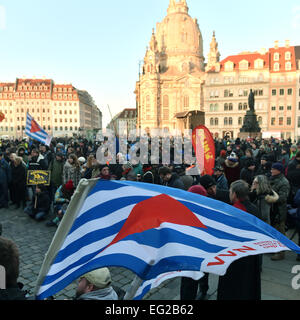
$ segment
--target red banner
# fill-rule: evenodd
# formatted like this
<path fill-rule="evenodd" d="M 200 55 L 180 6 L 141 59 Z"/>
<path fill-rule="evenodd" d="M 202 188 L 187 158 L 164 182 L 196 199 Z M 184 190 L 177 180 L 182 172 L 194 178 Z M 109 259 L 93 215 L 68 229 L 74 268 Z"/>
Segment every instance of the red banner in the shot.
<path fill-rule="evenodd" d="M 201 125 L 194 129 L 192 135 L 192 142 L 194 150 L 196 155 L 197 162 L 202 176 L 207 174 L 210 175 L 214 174 L 213 169 L 215 165 L 215 146 L 213 137 L 210 131 L 203 125 Z"/>

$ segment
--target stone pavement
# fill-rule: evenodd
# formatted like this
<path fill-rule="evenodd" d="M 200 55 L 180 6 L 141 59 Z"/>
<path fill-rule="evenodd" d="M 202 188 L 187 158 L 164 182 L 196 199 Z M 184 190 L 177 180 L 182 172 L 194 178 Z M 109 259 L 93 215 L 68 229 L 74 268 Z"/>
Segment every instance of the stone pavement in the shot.
<path fill-rule="evenodd" d="M 33 292 L 39 271 L 48 248 L 55 233 L 56 228 L 45 226 L 45 222 L 36 222 L 24 214 L 21 209 L 16 210 L 10 209 L 0 209 L 0 222 L 3 226 L 3 236 L 12 239 L 18 245 L 20 253 L 20 274 L 19 281 L 23 283 L 26 290 Z M 287 251 L 285 260 L 275 262 L 270 259 L 270 255 L 266 254 L 263 259 L 262 282 L 262 300 L 300 300 L 300 289 L 296 290 L 291 287 L 292 280 L 296 275 L 291 272 L 293 266 L 298 265 L 300 273 L 300 262 L 296 262 L 296 253 Z M 180 278 L 165 281 L 160 287 L 154 289 L 144 297 L 148 300 L 179 300 Z M 117 267 L 110 267 L 114 286 L 121 288 L 125 291 L 129 289 L 134 276 L 132 272 L 126 269 Z M 61 300 L 74 298 L 76 283 L 74 282 L 57 294 L 55 295 L 55 299 Z M 218 277 L 211 274 L 209 277 L 209 285 L 208 300 L 216 300 Z M 290 230 L 287 235 L 290 237 L 294 230 Z M 292 240 L 297 243 L 298 235 Z M 296 282 L 300 285 L 300 279 Z"/>

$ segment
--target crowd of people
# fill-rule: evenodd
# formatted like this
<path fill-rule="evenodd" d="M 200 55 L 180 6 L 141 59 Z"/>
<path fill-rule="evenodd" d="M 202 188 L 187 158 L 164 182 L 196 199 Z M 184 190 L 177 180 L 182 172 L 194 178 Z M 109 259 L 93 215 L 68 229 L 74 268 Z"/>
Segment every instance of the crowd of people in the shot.
<path fill-rule="evenodd" d="M 188 175 L 188 171 L 194 164 L 183 162 L 180 166 L 174 163 L 174 149 L 171 144 L 170 163 L 151 164 L 131 161 L 129 153 L 132 144 L 128 143 L 128 154 L 117 153 L 116 163 L 99 163 L 96 156 L 100 144 L 82 139 L 54 139 L 49 148 L 33 141 L 2 141 L 0 155 L 0 208 L 22 208 L 28 216 L 39 221 L 46 221 L 46 226 L 58 226 L 67 209 L 72 196 L 82 178 L 89 179 L 96 178 L 110 180 L 129 180 L 163 185 L 196 193 L 233 205 L 258 217 L 284 234 L 290 228 L 295 228 L 300 233 L 300 142 L 282 141 L 277 139 L 233 140 L 227 138 L 215 140 L 215 166 L 213 175 Z M 257 299 L 260 295 L 257 276 L 251 278 L 253 268 L 261 269 L 261 259 L 258 255 L 257 259 L 248 257 L 240 259 L 237 267 L 233 263 L 227 275 L 220 279 L 218 299 L 234 299 L 236 292 L 241 296 L 236 298 L 252 298 Z M 199 282 L 183 277 L 181 288 L 181 300 L 196 299 L 198 289 L 200 285 L 200 299 L 204 299 L 208 290 L 208 273 Z M 35 186 L 27 186 L 26 179 L 28 170 L 50 170 L 50 186 L 39 185 Z M 248 270 L 252 285 L 245 284 L 242 270 L 244 265 L 253 265 L 252 271 Z M 234 279 L 235 286 L 240 286 L 240 290 L 231 293 L 228 283 Z M 271 259 L 277 261 L 285 258 L 284 251 L 272 255 Z M 149 145 L 149 160 L 151 150 Z M 299 254 L 296 259 L 300 261 Z"/>

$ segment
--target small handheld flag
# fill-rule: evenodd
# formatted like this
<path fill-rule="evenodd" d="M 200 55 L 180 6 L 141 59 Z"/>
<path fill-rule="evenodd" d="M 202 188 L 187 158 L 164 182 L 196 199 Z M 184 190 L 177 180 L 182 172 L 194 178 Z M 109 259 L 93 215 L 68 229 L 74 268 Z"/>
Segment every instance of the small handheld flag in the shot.
<path fill-rule="evenodd" d="M 40 126 L 28 112 L 27 114 L 26 125 L 25 132 L 29 137 L 35 140 L 39 141 L 44 144 L 48 146 L 50 145 L 52 138 L 52 136 L 48 135 L 46 131 L 43 130 Z"/>

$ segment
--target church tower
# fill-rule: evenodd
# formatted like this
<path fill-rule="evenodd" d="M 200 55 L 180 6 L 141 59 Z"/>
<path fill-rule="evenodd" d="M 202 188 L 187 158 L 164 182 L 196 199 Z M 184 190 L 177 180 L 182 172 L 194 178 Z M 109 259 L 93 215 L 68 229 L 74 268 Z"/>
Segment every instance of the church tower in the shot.
<path fill-rule="evenodd" d="M 205 71 L 203 51 L 203 40 L 197 19 L 191 18 L 186 0 L 170 0 L 166 16 L 162 22 L 156 24 L 156 28 L 152 30 L 152 36 L 144 58 L 143 71 L 136 85 L 136 95 L 138 116 L 137 123 L 138 129 L 177 129 L 182 130 L 188 127 L 186 116 L 191 111 L 203 111 L 203 107 L 202 86 L 204 82 L 205 75 Z"/>
<path fill-rule="evenodd" d="M 210 50 L 208 56 L 208 61 L 205 70 L 208 71 L 214 68 L 215 71 L 219 72 L 220 68 L 220 53 L 218 49 L 218 44 L 216 40 L 215 33 L 215 31 L 214 30 L 212 40 L 210 44 Z"/>

